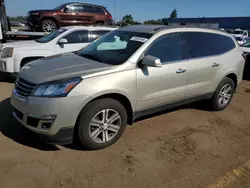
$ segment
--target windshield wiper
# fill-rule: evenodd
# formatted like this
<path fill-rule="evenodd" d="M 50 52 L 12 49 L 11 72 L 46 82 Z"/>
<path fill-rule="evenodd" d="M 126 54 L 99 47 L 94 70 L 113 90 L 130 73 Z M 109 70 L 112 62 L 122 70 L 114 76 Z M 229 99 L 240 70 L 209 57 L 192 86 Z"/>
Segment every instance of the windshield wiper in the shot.
<path fill-rule="evenodd" d="M 80 56 L 90 59 L 96 61 L 104 63 L 103 62 L 100 58 L 99 58 L 90 54 L 80 54 Z"/>

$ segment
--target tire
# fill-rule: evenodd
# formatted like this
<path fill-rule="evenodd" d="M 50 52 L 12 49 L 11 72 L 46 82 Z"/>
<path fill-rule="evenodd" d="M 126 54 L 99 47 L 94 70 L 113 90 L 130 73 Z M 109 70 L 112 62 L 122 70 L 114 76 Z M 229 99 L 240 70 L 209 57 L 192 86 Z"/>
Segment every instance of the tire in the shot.
<path fill-rule="evenodd" d="M 10 75 L 13 80 L 16 80 L 18 76 L 18 73 L 13 73 Z"/>
<path fill-rule="evenodd" d="M 212 99 L 212 109 L 215 111 L 219 111 L 223 110 L 228 107 L 229 104 L 231 103 L 233 96 L 235 92 L 235 87 L 236 87 L 234 82 L 231 78 L 225 77 L 221 82 L 217 88 Z M 230 95 L 225 95 L 228 94 Z M 223 93 L 224 91 L 224 95 Z M 226 92 L 227 91 L 229 92 Z"/>
<path fill-rule="evenodd" d="M 43 20 L 41 24 L 42 31 L 45 32 L 49 32 L 49 33 L 54 31 L 58 28 L 56 24 L 53 20 L 47 19 L 48 20 Z"/>
<path fill-rule="evenodd" d="M 117 142 L 124 132 L 126 128 L 127 122 L 127 115 L 126 110 L 122 104 L 118 101 L 114 99 L 109 98 L 105 98 L 94 101 L 90 103 L 84 108 L 80 114 L 78 124 L 76 127 L 78 132 L 77 136 L 81 145 L 88 149 L 92 150 L 96 150 L 105 148 L 112 145 Z M 103 117 L 107 115 L 104 114 L 108 114 L 109 122 L 105 122 Z M 110 120 L 114 117 L 113 119 L 118 119 L 114 121 Z M 90 122 L 95 122 L 94 124 Z M 107 137 L 103 135 L 108 135 Z M 116 132 L 112 131 L 115 130 Z"/>

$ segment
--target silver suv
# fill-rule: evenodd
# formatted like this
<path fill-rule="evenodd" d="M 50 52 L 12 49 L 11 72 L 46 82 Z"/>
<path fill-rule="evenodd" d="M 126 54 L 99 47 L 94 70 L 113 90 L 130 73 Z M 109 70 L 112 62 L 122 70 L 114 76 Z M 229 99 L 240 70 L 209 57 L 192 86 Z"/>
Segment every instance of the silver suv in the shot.
<path fill-rule="evenodd" d="M 131 124 L 139 117 L 154 113 L 175 106 L 205 99 L 209 99 L 214 110 L 224 110 L 231 101 L 236 88 L 242 79 L 245 60 L 235 39 L 222 31 L 212 30 L 203 28 L 187 27 L 143 26 L 129 26 L 108 33 L 77 53 L 68 53 L 49 57 L 35 61 L 23 67 L 16 82 L 11 101 L 14 108 L 13 116 L 26 127 L 38 134 L 49 143 L 67 144 L 75 140 L 89 149 L 99 149 L 107 147 L 116 142 L 122 135 L 127 124 Z"/>

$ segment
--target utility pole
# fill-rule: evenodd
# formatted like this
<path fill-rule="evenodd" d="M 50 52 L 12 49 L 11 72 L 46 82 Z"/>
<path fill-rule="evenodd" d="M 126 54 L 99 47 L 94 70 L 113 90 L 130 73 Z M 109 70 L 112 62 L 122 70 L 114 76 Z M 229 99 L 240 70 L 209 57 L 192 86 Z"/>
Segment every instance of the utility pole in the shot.
<path fill-rule="evenodd" d="M 116 10 L 117 6 L 116 8 L 117 2 L 117 0 L 114 0 L 114 20 L 116 23 Z"/>
<path fill-rule="evenodd" d="M 2 34 L 2 36 L 9 31 L 9 27 L 7 17 L 5 5 L 5 0 L 0 0 L 0 15 L 1 31 L 0 31 Z"/>

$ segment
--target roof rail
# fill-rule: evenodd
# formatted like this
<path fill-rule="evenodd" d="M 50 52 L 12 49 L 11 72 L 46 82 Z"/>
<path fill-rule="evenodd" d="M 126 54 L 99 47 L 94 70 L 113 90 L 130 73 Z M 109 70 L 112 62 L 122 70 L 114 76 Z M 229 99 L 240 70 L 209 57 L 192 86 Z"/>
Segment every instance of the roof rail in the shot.
<path fill-rule="evenodd" d="M 88 25 L 86 26 L 93 27 L 108 27 L 115 28 L 119 28 L 119 26 L 113 25 L 106 25 L 102 24 L 100 25 L 97 24 L 93 25 Z"/>

